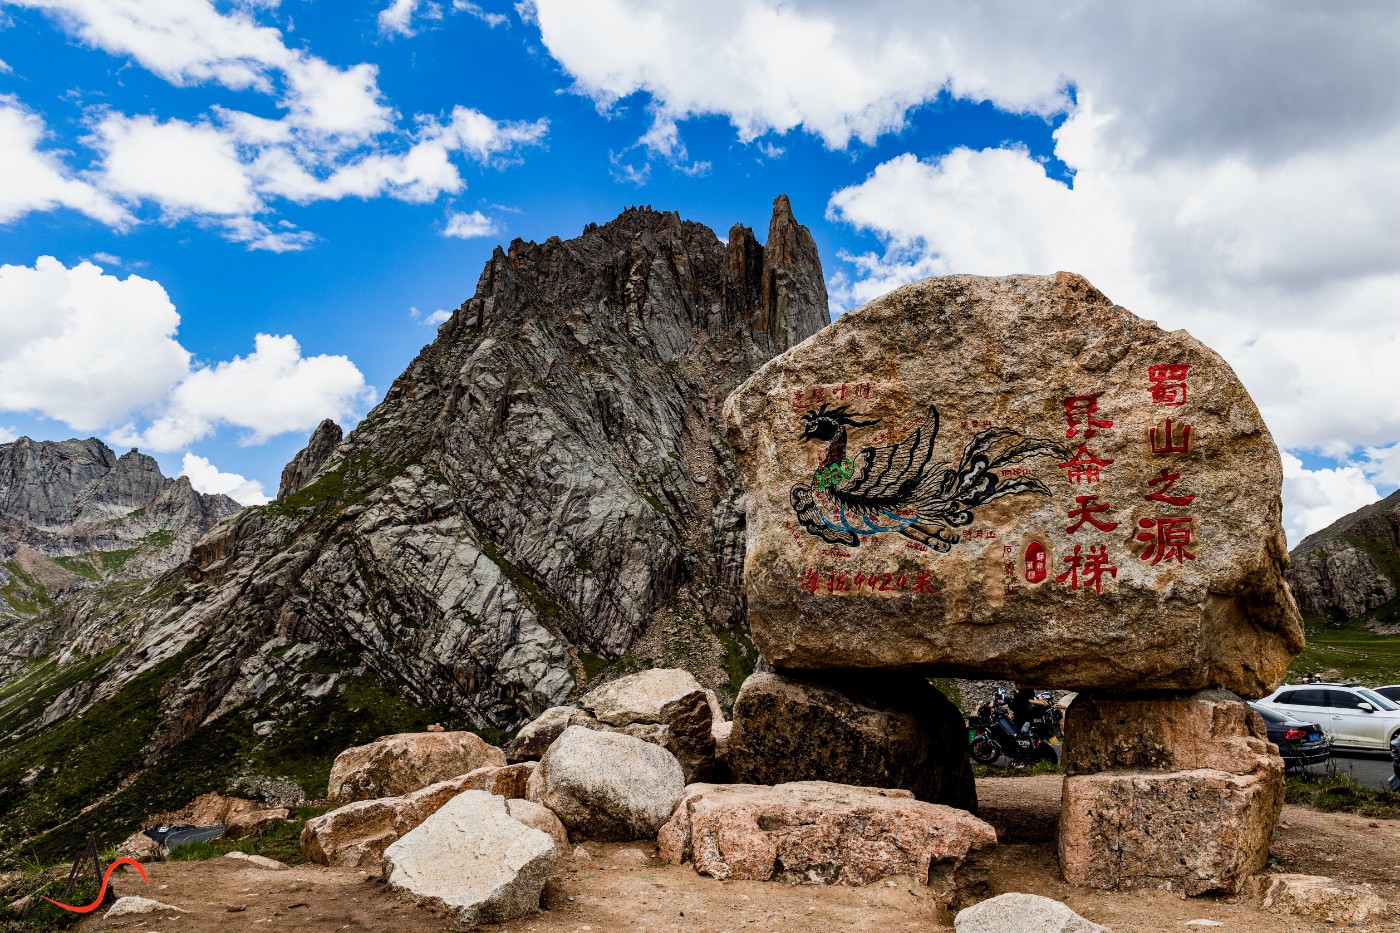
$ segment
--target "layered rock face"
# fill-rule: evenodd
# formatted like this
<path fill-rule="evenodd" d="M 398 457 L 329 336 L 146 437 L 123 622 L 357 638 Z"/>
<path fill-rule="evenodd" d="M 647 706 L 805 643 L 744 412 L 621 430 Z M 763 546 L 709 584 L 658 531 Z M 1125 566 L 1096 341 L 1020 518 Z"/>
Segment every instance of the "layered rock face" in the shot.
<path fill-rule="evenodd" d="M 1053 276 L 943 277 L 909 285 L 844 316 L 820 334 L 765 365 L 725 402 L 726 432 L 744 474 L 749 532 L 745 572 L 751 630 L 762 655 L 780 669 L 911 668 L 1069 688 L 1188 689 L 1222 686 L 1251 697 L 1273 689 L 1302 645 L 1301 619 L 1285 584 L 1279 454 L 1253 402 L 1225 361 L 1184 332 L 1167 332 L 1113 304 L 1082 278 L 1064 272 Z"/>
<path fill-rule="evenodd" d="M 762 362 L 828 321 L 819 262 L 809 233 L 795 222 L 786 198 L 777 199 L 765 249 L 747 228 L 735 227 L 726 246 L 707 228 L 666 213 L 637 208 L 570 241 L 515 242 L 488 261 L 475 295 L 456 312 L 359 427 L 336 446 L 322 429 L 289 469 L 288 491 L 314 473 L 310 484 L 220 526 L 203 541 L 184 570 L 188 592 L 175 638 L 216 632 L 211 649 L 225 666 L 251 659 L 266 640 L 311 641 L 348 651 L 373 673 L 408 690 L 420 702 L 452 706 L 477 727 L 509 728 L 568 697 L 582 671 L 578 653 L 608 659 L 620 656 L 663 608 L 718 627 L 738 621 L 743 535 L 735 464 L 719 437 L 719 401 Z"/>
<path fill-rule="evenodd" d="M 1326 528 L 1306 538 L 1293 550 L 1287 578 L 1301 611 L 1339 619 L 1360 619 L 1381 610 L 1387 617 L 1370 619 L 1374 624 L 1395 626 L 1393 607 L 1386 611 L 1400 592 L 1400 491 L 1346 516 Z"/>

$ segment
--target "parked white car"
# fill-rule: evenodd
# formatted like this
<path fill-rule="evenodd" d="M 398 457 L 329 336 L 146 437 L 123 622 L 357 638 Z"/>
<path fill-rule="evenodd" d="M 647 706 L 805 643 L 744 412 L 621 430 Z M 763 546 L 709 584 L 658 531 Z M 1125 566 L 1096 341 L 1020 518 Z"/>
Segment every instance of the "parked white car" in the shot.
<path fill-rule="evenodd" d="M 1256 703 L 1294 716 L 1316 722 L 1332 737 L 1333 747 L 1388 751 L 1390 743 L 1400 731 L 1400 705 L 1365 687 L 1326 683 L 1284 685 Z"/>

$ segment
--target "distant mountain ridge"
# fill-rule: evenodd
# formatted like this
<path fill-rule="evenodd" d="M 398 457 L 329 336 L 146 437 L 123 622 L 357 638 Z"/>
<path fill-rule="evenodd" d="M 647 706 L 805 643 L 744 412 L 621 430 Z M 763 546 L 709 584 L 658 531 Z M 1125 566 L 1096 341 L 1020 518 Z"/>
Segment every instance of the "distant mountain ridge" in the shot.
<path fill-rule="evenodd" d="M 1337 521 L 1304 539 L 1290 554 L 1289 584 L 1303 613 L 1340 620 L 1362 620 L 1378 630 L 1400 633 L 1400 537 L 1400 490 Z"/>
<path fill-rule="evenodd" d="M 55 629 L 54 610 L 68 595 L 106 583 L 154 577 L 187 559 L 195 542 L 220 519 L 242 508 L 230 497 L 196 492 L 186 477 L 167 478 L 153 458 L 134 449 L 119 456 L 100 440 L 35 441 L 25 437 L 0 445 L 0 684 L 29 657 L 42 652 Z"/>

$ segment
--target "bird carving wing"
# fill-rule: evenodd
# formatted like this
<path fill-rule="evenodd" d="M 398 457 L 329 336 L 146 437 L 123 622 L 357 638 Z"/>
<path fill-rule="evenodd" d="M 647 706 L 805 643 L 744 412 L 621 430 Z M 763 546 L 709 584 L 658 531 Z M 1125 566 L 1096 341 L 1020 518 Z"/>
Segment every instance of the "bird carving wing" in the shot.
<path fill-rule="evenodd" d="M 891 445 L 863 448 L 853 458 L 854 471 L 850 480 L 832 492 L 834 496 L 850 506 L 869 505 L 873 507 L 886 508 L 908 501 L 915 493 L 929 470 L 939 429 L 939 417 L 936 406 L 931 405 L 923 423 L 907 436 Z"/>

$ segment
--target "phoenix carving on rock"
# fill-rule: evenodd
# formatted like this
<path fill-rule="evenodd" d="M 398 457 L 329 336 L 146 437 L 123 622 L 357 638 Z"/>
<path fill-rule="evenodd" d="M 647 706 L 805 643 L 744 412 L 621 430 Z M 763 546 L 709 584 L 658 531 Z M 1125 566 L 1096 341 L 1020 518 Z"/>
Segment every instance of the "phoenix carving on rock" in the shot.
<path fill-rule="evenodd" d="M 880 419 L 867 420 L 843 407 L 823 407 L 805 413 L 801 440 L 827 442 L 827 450 L 809 485 L 794 485 L 790 500 L 799 522 L 811 534 L 830 543 L 858 548 L 862 537 L 892 532 L 944 553 L 961 539 L 957 529 L 972 523 L 976 507 L 1007 496 L 1028 493 L 1050 494 L 1045 484 L 1033 476 L 1000 477 L 996 470 L 1041 456 L 1065 457 L 1064 448 L 1057 442 L 998 427 L 983 430 L 968 441 L 956 466 L 934 458 L 940 422 L 937 407 L 930 404 L 924 421 L 903 438 L 885 446 L 865 446 L 852 456 L 847 455 L 847 429 L 879 425 Z"/>

